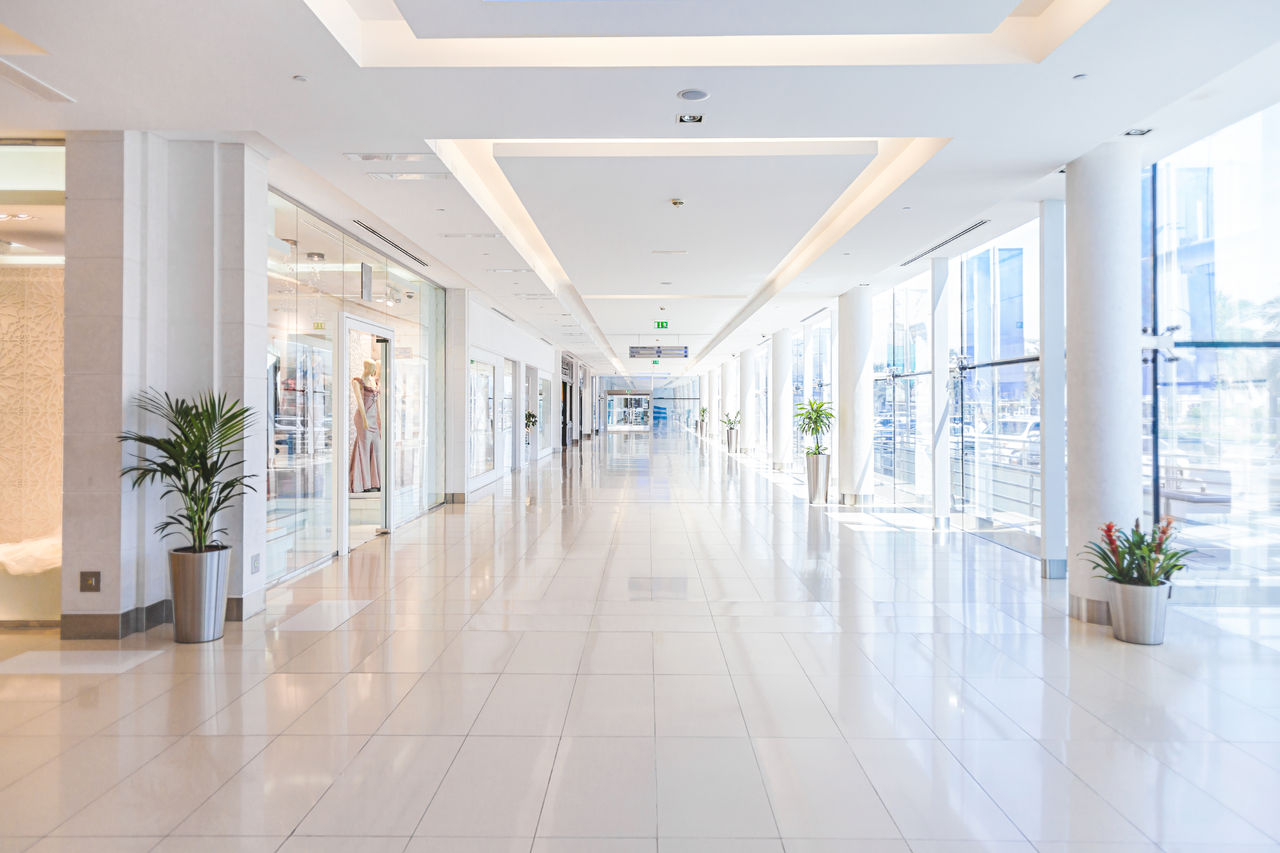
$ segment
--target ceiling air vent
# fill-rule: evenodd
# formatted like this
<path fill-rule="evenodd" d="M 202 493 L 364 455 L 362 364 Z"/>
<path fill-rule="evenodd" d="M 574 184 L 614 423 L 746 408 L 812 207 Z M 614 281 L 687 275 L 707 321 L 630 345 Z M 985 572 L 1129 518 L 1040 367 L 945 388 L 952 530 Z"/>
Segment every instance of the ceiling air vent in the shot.
<path fill-rule="evenodd" d="M 515 322 L 514 318 L 500 310 L 496 308 L 491 308 L 495 313 L 509 321 L 513 323 Z"/>
<path fill-rule="evenodd" d="M 984 226 L 990 222 L 990 220 L 983 219 L 966 228 L 935 245 L 923 251 L 900 264 L 901 267 L 906 267 L 917 261 L 930 255 L 953 242 Z"/>
<path fill-rule="evenodd" d="M 353 220 L 356 224 L 368 232 L 394 248 L 423 267 L 429 267 L 428 263 L 407 250 L 381 233 L 360 220 Z"/>

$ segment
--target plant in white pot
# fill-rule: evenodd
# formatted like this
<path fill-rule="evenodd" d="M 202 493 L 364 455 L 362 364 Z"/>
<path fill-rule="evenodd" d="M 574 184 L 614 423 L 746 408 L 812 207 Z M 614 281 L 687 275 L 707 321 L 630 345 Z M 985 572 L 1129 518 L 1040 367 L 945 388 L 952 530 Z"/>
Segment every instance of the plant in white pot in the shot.
<path fill-rule="evenodd" d="M 524 417 L 524 426 L 526 434 L 525 439 L 525 444 L 529 446 L 531 437 L 533 430 L 537 427 L 538 421 L 538 415 L 534 412 L 530 410 L 525 412 Z"/>
<path fill-rule="evenodd" d="M 808 499 L 810 503 L 827 503 L 830 457 L 825 446 L 821 445 L 821 437 L 830 429 L 835 417 L 828 401 L 810 400 L 797 406 L 795 417 L 801 434 L 812 436 L 814 441 L 813 445 L 806 449 L 806 471 L 808 490 Z"/>
<path fill-rule="evenodd" d="M 700 407 L 698 411 L 698 421 L 697 428 L 698 434 L 705 434 L 706 428 L 706 422 L 708 411 L 707 407 Z"/>
<path fill-rule="evenodd" d="M 721 418 L 721 422 L 724 426 L 726 430 L 726 442 L 727 452 L 731 454 L 738 452 L 738 426 L 741 424 L 740 411 L 731 416 L 727 414 Z"/>
<path fill-rule="evenodd" d="M 1123 531 L 1113 521 L 1101 528 L 1101 541 L 1088 543 L 1084 556 L 1109 582 L 1111 622 L 1115 638 L 1124 642 L 1151 645 L 1163 643 L 1167 609 L 1172 590 L 1171 576 L 1184 568 L 1186 559 L 1195 550 L 1170 548 L 1174 533 L 1172 519 L 1166 519 L 1150 533 L 1143 532 L 1136 520 L 1131 531 Z"/>
<path fill-rule="evenodd" d="M 162 485 L 161 499 L 175 498 L 179 507 L 154 528 L 162 537 L 185 536 L 187 543 L 168 552 L 172 587 L 175 641 L 184 643 L 207 642 L 223 636 L 226 607 L 229 547 L 218 538 L 226 529 L 217 527 L 218 514 L 246 491 L 254 490 L 236 454 L 255 418 L 250 409 L 224 395 L 205 392 L 190 400 L 149 390 L 138 395 L 136 403 L 142 411 L 160 419 L 167 428 L 167 435 L 155 436 L 129 431 L 118 436 L 121 443 L 136 445 L 135 463 L 122 471 L 122 476 L 131 478 L 134 489 L 157 481 Z"/>

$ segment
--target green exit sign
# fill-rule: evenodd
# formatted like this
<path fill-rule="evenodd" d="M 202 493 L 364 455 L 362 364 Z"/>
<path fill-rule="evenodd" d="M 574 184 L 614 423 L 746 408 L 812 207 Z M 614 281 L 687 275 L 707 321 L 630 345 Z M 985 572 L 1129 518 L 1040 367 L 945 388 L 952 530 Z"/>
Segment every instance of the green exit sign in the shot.
<path fill-rule="evenodd" d="M 668 321 L 659 321 L 655 320 L 654 323 L 654 329 L 668 329 Z"/>
<path fill-rule="evenodd" d="M 653 359 L 652 362 L 652 364 L 657 365 L 661 362 L 657 359 Z"/>

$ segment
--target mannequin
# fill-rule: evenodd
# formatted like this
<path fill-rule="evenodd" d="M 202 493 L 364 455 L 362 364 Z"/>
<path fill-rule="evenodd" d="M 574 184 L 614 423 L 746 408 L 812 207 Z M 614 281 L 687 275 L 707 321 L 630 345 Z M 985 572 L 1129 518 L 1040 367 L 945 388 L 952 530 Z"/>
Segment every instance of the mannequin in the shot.
<path fill-rule="evenodd" d="M 365 359 L 362 375 L 352 379 L 351 386 L 356 404 L 353 427 L 354 436 L 349 473 L 349 490 L 352 494 L 379 491 L 381 483 L 380 460 L 382 453 L 382 443 L 379 404 L 380 393 L 379 382 L 379 364 L 371 359 Z"/>

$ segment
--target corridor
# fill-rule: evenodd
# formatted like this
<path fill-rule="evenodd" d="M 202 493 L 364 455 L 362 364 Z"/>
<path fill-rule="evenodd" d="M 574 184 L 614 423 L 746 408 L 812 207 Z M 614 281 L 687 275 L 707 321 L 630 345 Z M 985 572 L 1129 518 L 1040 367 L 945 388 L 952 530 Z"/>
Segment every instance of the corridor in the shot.
<path fill-rule="evenodd" d="M 1280 629 L 1261 612 L 1173 611 L 1164 647 L 1120 645 L 1106 629 L 1067 619 L 1065 581 L 1042 582 L 1036 561 L 971 535 L 918 530 L 914 515 L 807 507 L 795 480 L 763 472 L 674 426 L 667 433 L 600 436 L 508 479 L 467 504 L 446 506 L 337 562 L 268 591 L 267 612 L 228 627 L 225 639 L 205 646 L 174 646 L 168 625 L 121 641 L 62 642 L 53 630 L 0 633 L 0 851 L 292 851 L 500 853 L 976 853 L 1280 850 Z"/>

